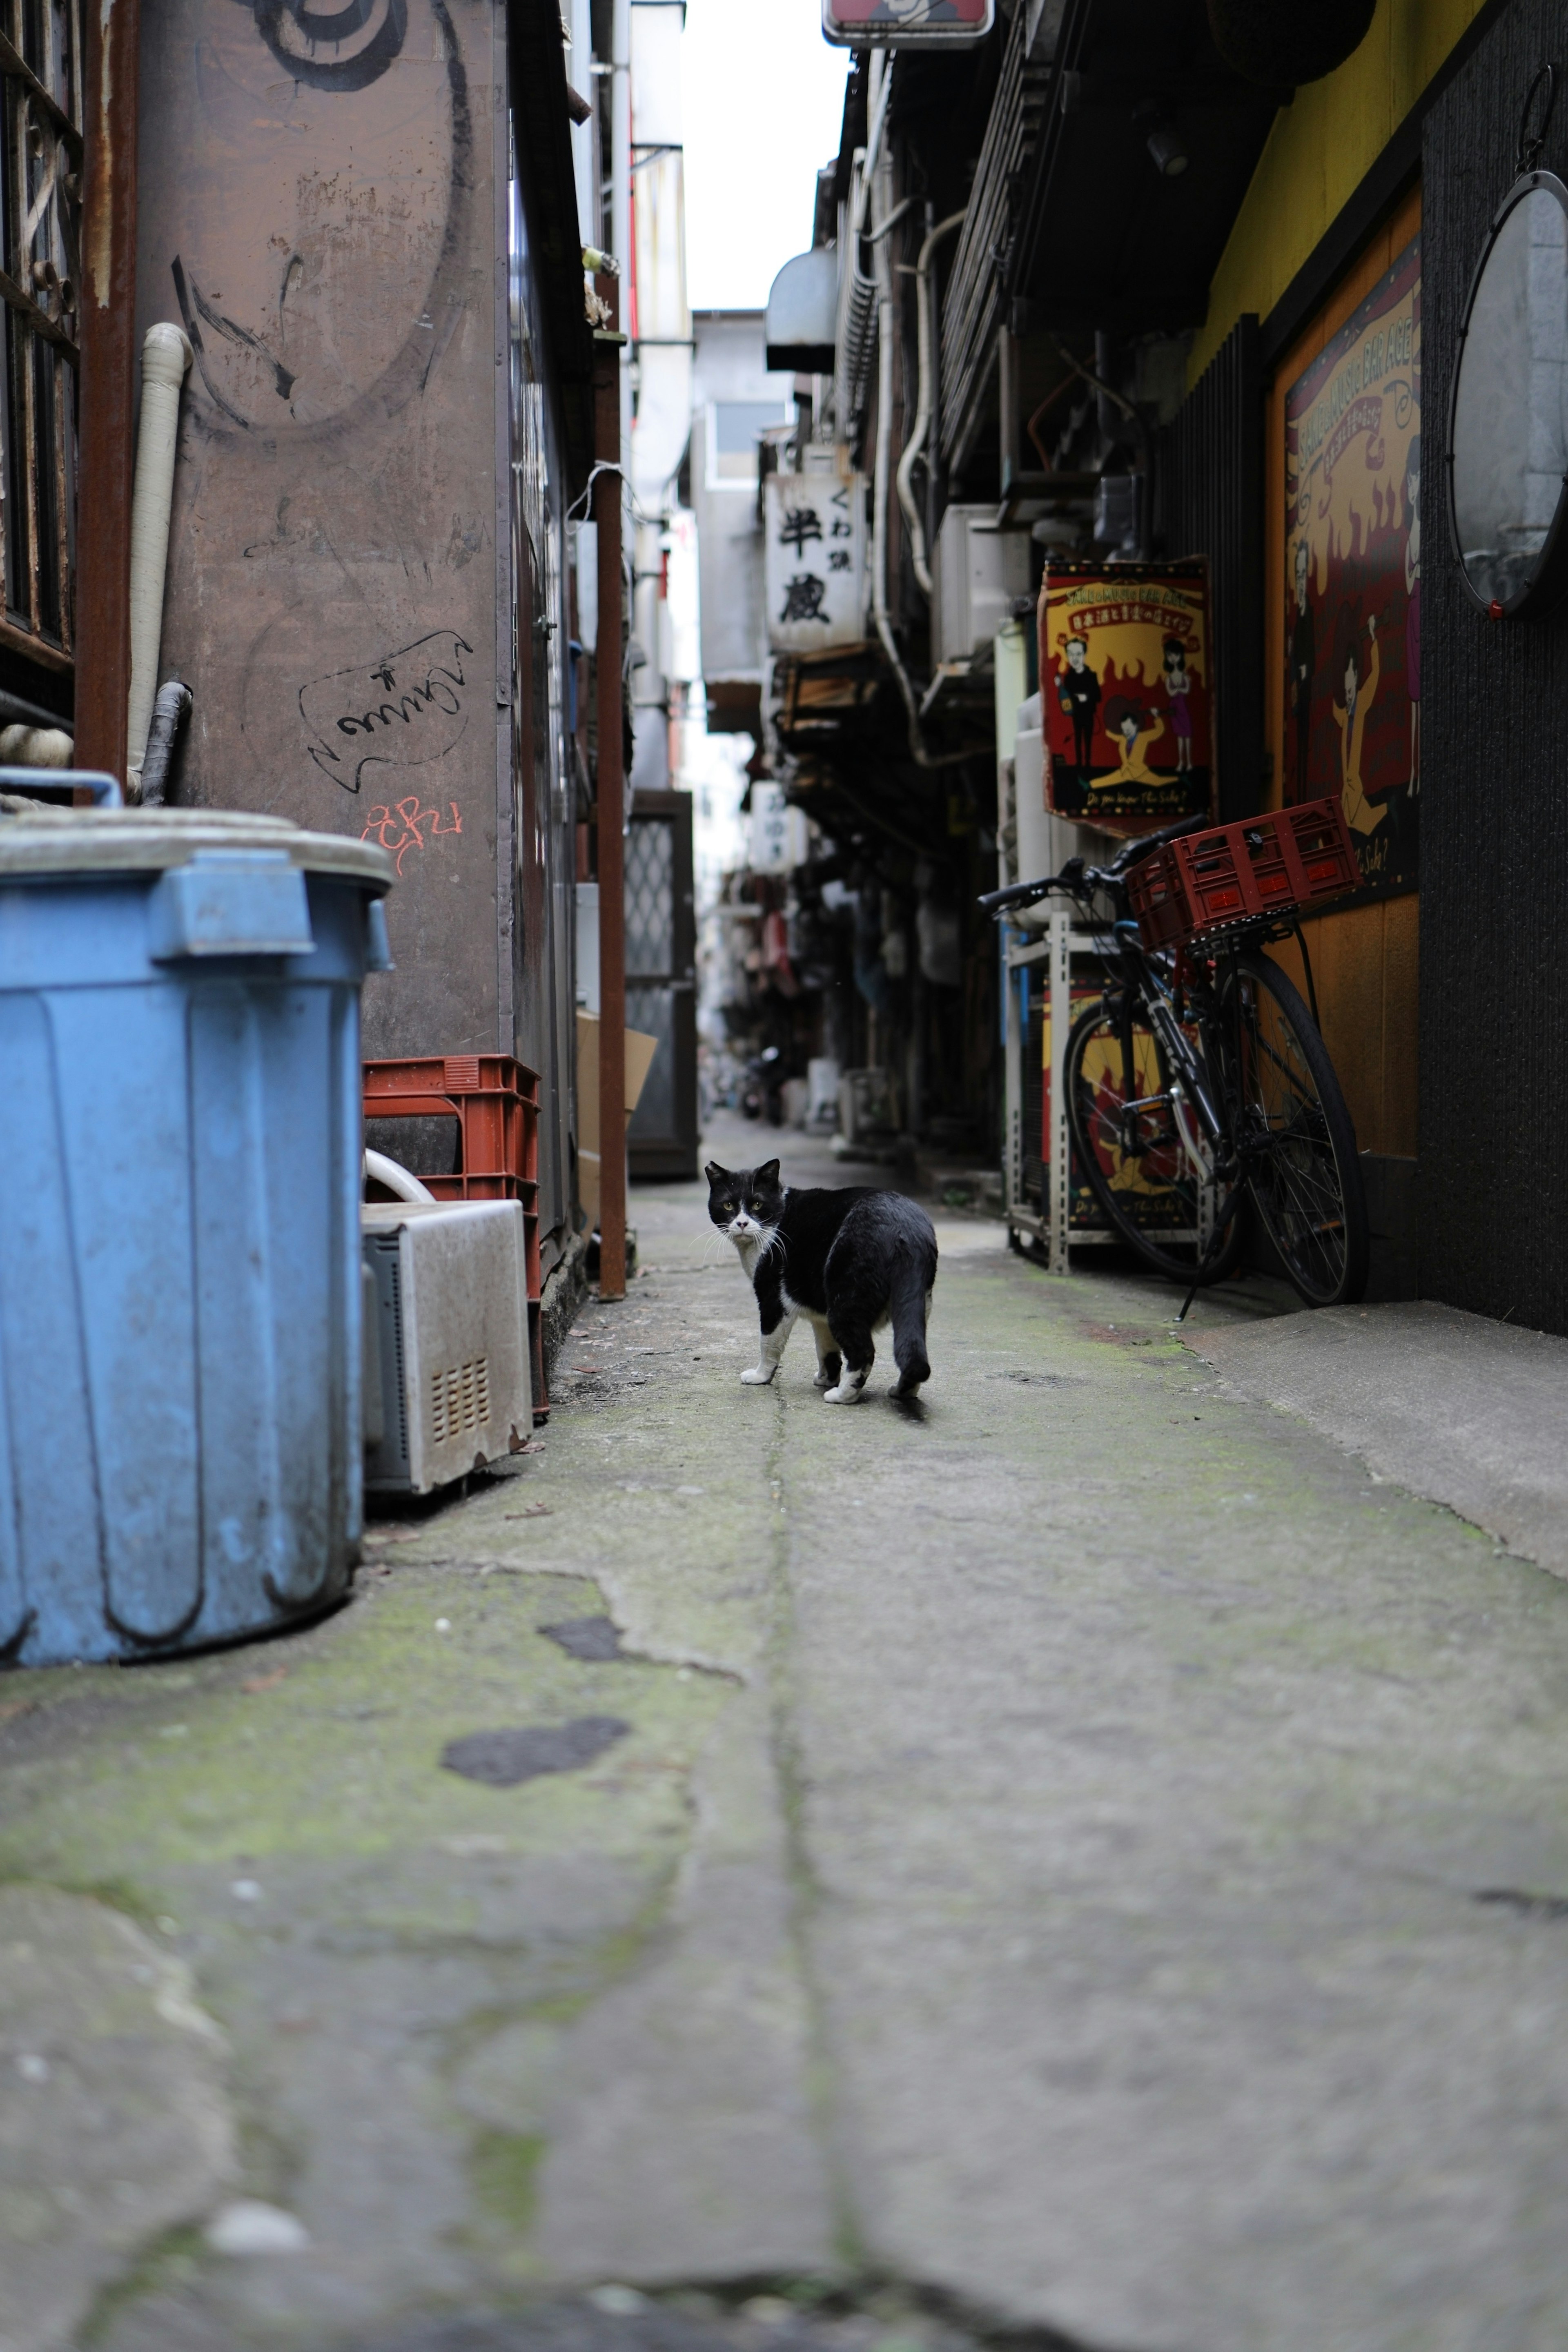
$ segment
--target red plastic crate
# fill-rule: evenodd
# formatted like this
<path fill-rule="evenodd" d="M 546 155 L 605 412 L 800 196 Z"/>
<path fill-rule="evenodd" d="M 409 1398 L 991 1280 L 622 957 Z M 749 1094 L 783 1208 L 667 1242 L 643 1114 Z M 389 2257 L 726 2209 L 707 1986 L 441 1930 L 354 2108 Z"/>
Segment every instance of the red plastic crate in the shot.
<path fill-rule="evenodd" d="M 1130 900 L 1146 946 L 1154 949 L 1210 938 L 1261 917 L 1288 920 L 1300 912 L 1360 887 L 1360 869 L 1340 798 L 1336 796 L 1177 838 L 1139 863 L 1127 876 Z"/>
<path fill-rule="evenodd" d="M 414 1166 L 410 1170 L 437 1199 L 447 1201 L 515 1199 L 523 1205 L 530 1342 L 536 1421 L 543 1422 L 549 1410 L 543 1373 L 541 1310 L 542 1279 L 538 1207 L 538 1075 L 509 1055 L 479 1055 L 373 1060 L 363 1063 L 363 1115 L 366 1120 L 423 1117 L 456 1118 L 459 1131 L 458 1169 L 442 1173 Z"/>

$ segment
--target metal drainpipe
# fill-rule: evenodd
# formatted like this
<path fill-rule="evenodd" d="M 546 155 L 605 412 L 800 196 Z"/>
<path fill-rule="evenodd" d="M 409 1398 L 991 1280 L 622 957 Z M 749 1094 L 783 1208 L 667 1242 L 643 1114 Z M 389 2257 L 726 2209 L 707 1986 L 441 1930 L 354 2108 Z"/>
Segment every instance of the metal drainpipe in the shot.
<path fill-rule="evenodd" d="M 626 1290 L 625 950 L 623 720 L 621 653 L 623 629 L 622 502 L 620 419 L 620 346 L 600 341 L 595 347 L 595 459 L 603 467 L 592 491 L 597 535 L 597 614 L 595 667 L 597 755 L 596 811 L 600 985 L 598 1085 L 600 1172 L 600 1295 L 603 1299 L 621 1299 Z M 610 306 L 609 329 L 618 328 L 621 279 L 601 275 L 595 289 Z"/>
<path fill-rule="evenodd" d="M 628 291 L 635 280 L 635 259 L 632 252 L 631 180 L 632 108 L 630 82 L 631 0 L 613 0 L 611 49 L 611 232 L 613 251 L 620 268 L 621 288 Z M 622 451 L 629 453 L 631 446 L 630 345 L 621 350 L 619 394 Z"/>

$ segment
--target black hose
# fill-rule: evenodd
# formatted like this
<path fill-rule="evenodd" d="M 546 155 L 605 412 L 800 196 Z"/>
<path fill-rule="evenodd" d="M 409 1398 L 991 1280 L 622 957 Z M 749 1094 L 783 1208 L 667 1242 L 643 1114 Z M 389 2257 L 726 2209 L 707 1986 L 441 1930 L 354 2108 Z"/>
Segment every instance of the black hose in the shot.
<path fill-rule="evenodd" d="M 170 678 L 161 687 L 156 697 L 142 763 L 141 805 L 149 806 L 164 805 L 167 782 L 174 751 L 182 728 L 193 706 L 192 690 L 179 678 Z"/>

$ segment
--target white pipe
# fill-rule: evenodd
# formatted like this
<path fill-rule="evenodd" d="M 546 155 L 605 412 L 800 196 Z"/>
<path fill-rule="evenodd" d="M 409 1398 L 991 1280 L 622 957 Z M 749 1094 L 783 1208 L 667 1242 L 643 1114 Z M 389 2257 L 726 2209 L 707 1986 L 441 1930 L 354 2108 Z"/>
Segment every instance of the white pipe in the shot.
<path fill-rule="evenodd" d="M 929 601 L 933 593 L 923 526 L 912 491 L 912 469 L 923 447 L 930 425 L 936 358 L 932 323 L 931 277 L 932 257 L 937 244 L 963 224 L 967 215 L 962 210 L 945 218 L 930 231 L 922 243 L 916 267 L 919 371 L 918 404 L 913 427 L 900 461 L 896 478 L 899 499 L 910 534 L 913 567 L 920 585 Z"/>
<path fill-rule="evenodd" d="M 149 327 L 143 342 L 142 399 L 131 530 L 130 591 L 132 666 L 128 711 L 127 762 L 131 798 L 139 797 L 140 778 L 157 687 L 180 394 L 194 353 L 183 329 L 167 321 Z"/>
<path fill-rule="evenodd" d="M 871 185 L 880 161 L 880 149 L 890 97 L 892 79 L 892 59 L 886 51 L 873 52 L 868 79 L 876 87 L 868 90 L 872 116 L 868 142 L 864 156 L 861 200 L 856 222 L 857 231 L 862 229 Z"/>
<path fill-rule="evenodd" d="M 914 688 L 900 656 L 891 626 L 888 604 L 888 505 L 889 494 L 894 346 L 894 310 L 891 262 L 886 241 L 873 247 L 878 299 L 878 415 L 873 493 L 872 588 L 874 625 L 906 706 L 910 755 L 922 770 L 957 764 L 973 755 L 968 752 L 933 754 L 926 745 L 921 729 L 919 706 Z M 882 173 L 890 184 L 891 162 L 883 162 Z M 884 207 L 891 192 L 889 184 L 883 196 Z"/>
<path fill-rule="evenodd" d="M 433 1203 L 437 1198 L 421 1181 L 401 1165 L 387 1156 L 367 1148 L 363 1154 L 363 1174 L 367 1181 L 374 1180 L 391 1191 L 397 1200 L 416 1203 Z"/>

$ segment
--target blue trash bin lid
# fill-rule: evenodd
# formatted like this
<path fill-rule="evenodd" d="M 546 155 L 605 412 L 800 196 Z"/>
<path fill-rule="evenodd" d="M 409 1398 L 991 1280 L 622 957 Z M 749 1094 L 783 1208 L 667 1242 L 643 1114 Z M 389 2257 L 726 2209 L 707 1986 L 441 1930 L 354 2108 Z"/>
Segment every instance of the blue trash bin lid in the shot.
<path fill-rule="evenodd" d="M 12 797 L 0 812 L 0 880 L 79 874 L 160 871 L 184 865 L 205 851 L 282 850 L 300 870 L 353 879 L 378 897 L 391 887 L 395 873 L 391 856 L 376 844 L 305 829 L 283 818 L 216 809 L 73 809 L 20 804 Z"/>

